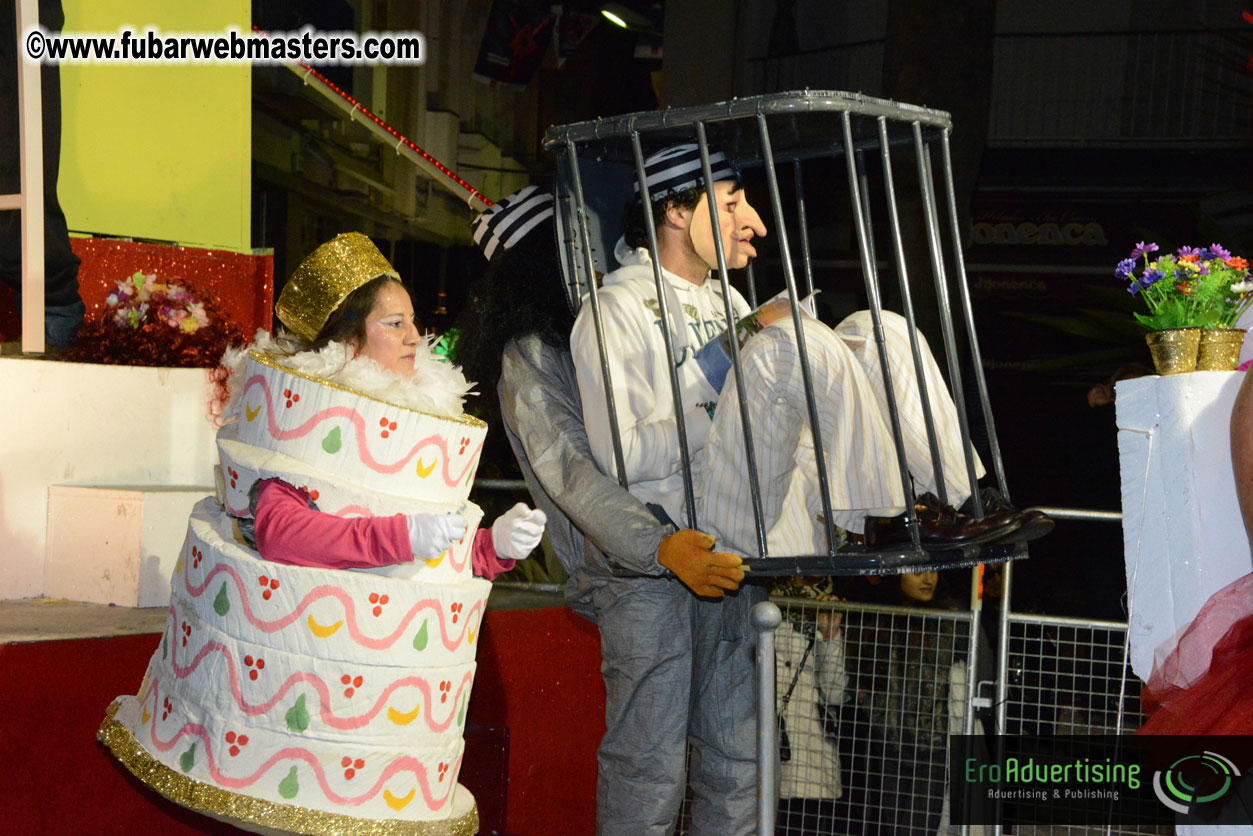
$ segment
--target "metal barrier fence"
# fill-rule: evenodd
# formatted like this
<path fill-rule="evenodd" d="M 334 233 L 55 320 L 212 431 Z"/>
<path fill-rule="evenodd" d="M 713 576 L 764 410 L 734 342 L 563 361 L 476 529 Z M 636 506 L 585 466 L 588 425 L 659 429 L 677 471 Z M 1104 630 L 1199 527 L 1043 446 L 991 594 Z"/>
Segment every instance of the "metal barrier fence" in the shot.
<path fill-rule="evenodd" d="M 1159 832 L 1106 826 L 1038 826 L 1007 821 L 995 826 L 961 826 L 948 820 L 948 735 L 995 732 L 1036 737 L 1128 734 L 1142 723 L 1137 684 L 1127 664 L 1125 623 L 1010 613 L 1006 620 L 983 619 L 988 630 L 973 629 L 975 612 L 772 598 L 781 616 L 776 630 L 762 632 L 763 668 L 774 668 L 773 697 L 762 715 L 763 738 L 772 738 L 773 764 L 763 760 L 764 788 L 778 799 L 771 833 L 783 836 L 819 834 L 1098 833 L 1122 834 Z M 1004 643 L 988 632 L 1007 629 Z M 996 703 L 989 697 L 994 691 L 1003 694 Z M 1000 643 L 1004 656 L 990 653 Z"/>
<path fill-rule="evenodd" d="M 771 596 L 780 616 L 772 638 L 763 685 L 764 718 L 777 719 L 765 769 L 775 798 L 773 830 L 776 836 L 927 833 L 1106 834 L 1155 833 L 1152 829 L 1036 825 L 1007 822 L 1000 826 L 963 828 L 948 821 L 946 736 L 969 731 L 1036 737 L 1127 734 L 1142 724 L 1138 680 L 1129 672 L 1126 623 L 1018 613 L 996 613 L 918 608 Z M 1052 507 L 1045 509 L 1054 519 L 1119 522 L 1118 512 Z M 498 586 L 529 591 L 561 592 L 560 584 L 503 582 Z M 523 484 L 504 480 L 475 487 L 490 490 L 517 490 Z M 688 805 L 685 801 L 676 834 L 689 833 Z M 978 688 L 970 688 L 972 647 Z"/>

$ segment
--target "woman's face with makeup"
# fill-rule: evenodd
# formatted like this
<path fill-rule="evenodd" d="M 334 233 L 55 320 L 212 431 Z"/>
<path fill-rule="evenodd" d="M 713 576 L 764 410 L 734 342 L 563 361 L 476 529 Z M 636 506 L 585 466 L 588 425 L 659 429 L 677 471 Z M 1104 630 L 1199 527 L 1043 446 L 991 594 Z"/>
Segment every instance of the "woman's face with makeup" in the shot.
<path fill-rule="evenodd" d="M 404 376 L 413 375 L 416 348 L 422 339 L 415 321 L 413 307 L 408 292 L 397 282 L 388 282 L 377 293 L 374 304 L 366 318 L 364 345 L 358 347 L 359 351 L 384 367 Z"/>

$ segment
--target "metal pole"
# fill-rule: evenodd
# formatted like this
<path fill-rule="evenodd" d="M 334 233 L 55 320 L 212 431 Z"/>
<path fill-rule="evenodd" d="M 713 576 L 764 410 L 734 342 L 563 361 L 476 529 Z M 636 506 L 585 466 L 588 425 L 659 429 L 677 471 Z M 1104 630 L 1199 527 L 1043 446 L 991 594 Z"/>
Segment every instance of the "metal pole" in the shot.
<path fill-rule="evenodd" d="M 973 447 L 971 443 L 959 360 L 952 325 L 952 318 L 936 214 L 929 148 L 923 143 L 920 123 L 915 121 L 913 125 L 915 152 L 929 247 L 931 254 L 938 309 L 953 393 L 966 461 L 974 516 L 983 517 L 982 501 L 979 495 Z"/>
<path fill-rule="evenodd" d="M 791 309 L 813 442 L 824 522 L 828 540 L 828 554 L 834 556 L 838 543 L 838 538 L 834 530 L 828 477 L 806 345 L 786 229 L 783 218 L 782 205 L 765 114 L 757 113 L 757 120 L 773 214 L 778 231 L 780 252 Z"/>
<path fill-rule="evenodd" d="M 763 558 L 768 555 L 763 517 L 760 483 L 749 415 L 747 394 L 745 390 L 740 360 L 740 350 L 737 335 L 737 315 L 731 306 L 729 276 L 726 264 L 719 214 L 709 158 L 706 130 L 703 122 L 698 122 L 696 127 L 707 201 L 711 222 L 723 302 L 732 361 L 742 423 L 751 499 L 758 544 L 758 554 Z"/>
<path fill-rule="evenodd" d="M 647 185 L 643 154 L 638 131 L 630 134 L 643 212 L 654 276 L 661 326 L 666 353 L 679 445 L 680 463 L 684 481 L 684 496 L 689 528 L 698 528 L 691 472 L 690 456 L 687 441 L 686 422 L 678 377 L 677 364 L 682 360 L 676 360 L 673 342 L 674 337 L 670 329 L 670 314 L 666 290 L 666 280 L 662 273 L 651 199 Z M 601 349 L 603 353 L 603 336 L 597 334 L 602 343 Z"/>
<path fill-rule="evenodd" d="M 808 237 L 807 217 L 800 160 L 793 160 L 793 166 L 802 256 L 807 295 L 812 294 L 814 290 L 811 255 Z"/>
<path fill-rule="evenodd" d="M 881 307 L 866 218 L 862 210 L 859 182 L 849 112 L 842 113 L 844 149 L 852 205 L 866 291 L 870 309 L 891 426 L 905 499 L 906 518 L 914 548 L 920 548 L 916 513 L 909 493 L 911 485 L 903 438 L 882 325 Z"/>
<path fill-rule="evenodd" d="M 903 307 L 903 314 L 907 322 L 910 344 L 919 389 L 920 401 L 940 502 L 947 502 L 946 490 L 937 434 L 935 428 L 919 342 L 900 225 L 899 212 L 896 199 L 886 122 L 886 117 L 879 117 L 878 124 L 882 164 L 891 234 Z"/>
<path fill-rule="evenodd" d="M 589 280 L 589 302 L 591 306 L 598 345 L 606 402 L 619 483 L 624 488 L 628 488 L 628 483 L 606 350 L 596 284 L 593 278 L 594 272 L 586 214 L 586 206 L 584 200 L 575 144 L 569 139 L 566 148 L 571 174 L 576 215 L 576 224 L 581 234 L 586 270 Z"/>
<path fill-rule="evenodd" d="M 1003 566 L 997 657 L 996 705 L 994 726 L 993 749 L 994 763 L 1002 763 L 1004 759 L 1004 739 L 1008 707 L 1009 685 L 1009 617 L 1012 604 L 1012 562 L 1005 562 Z M 997 799 L 994 806 L 995 814 L 992 835 L 999 836 L 1003 833 L 1000 813 L 1002 804 L 1001 800 Z"/>
<path fill-rule="evenodd" d="M 750 613 L 750 622 L 758 634 L 757 641 L 756 665 L 758 684 L 758 749 L 759 783 L 758 836 L 773 836 L 777 804 L 778 768 L 778 724 L 776 711 L 775 632 L 782 623 L 782 615 L 778 606 L 769 600 L 755 604 Z"/>
<path fill-rule="evenodd" d="M 944 167 L 946 194 L 956 273 L 957 287 L 962 306 L 971 353 L 971 360 L 984 417 L 993 467 L 1001 495 L 1009 502 L 1009 496 L 1002 457 L 994 423 L 974 320 L 962 249 L 961 233 L 956 210 L 955 191 L 951 166 L 949 131 L 945 130 L 942 134 L 941 150 Z"/>

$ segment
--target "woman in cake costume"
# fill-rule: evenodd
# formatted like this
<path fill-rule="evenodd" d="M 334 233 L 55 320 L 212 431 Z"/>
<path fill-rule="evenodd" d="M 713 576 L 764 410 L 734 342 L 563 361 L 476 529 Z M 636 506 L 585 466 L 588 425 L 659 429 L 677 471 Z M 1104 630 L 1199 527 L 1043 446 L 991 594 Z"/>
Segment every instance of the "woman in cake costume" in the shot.
<path fill-rule="evenodd" d="M 413 305 L 397 274 L 364 234 L 349 232 L 321 246 L 300 265 L 285 286 L 276 306 L 277 317 L 301 342 L 301 350 L 287 359 L 288 366 L 320 370 L 365 392 L 384 391 L 417 409 L 448 410 L 437 400 L 453 398 L 460 414 L 461 398 L 470 387 L 458 370 L 434 354 L 416 326 Z M 345 518 L 320 512 L 310 494 L 277 477 L 254 482 L 249 493 L 249 516 L 256 526 L 240 525 L 242 534 L 264 559 L 290 564 L 339 568 L 412 566 L 414 558 L 435 558 L 466 535 L 466 520 L 457 514 L 412 514 L 405 516 Z M 474 574 L 492 580 L 537 546 L 543 534 L 545 514 L 519 503 L 474 537 L 472 552 Z M 357 286 L 359 280 L 377 271 L 379 275 Z M 327 303 L 344 294 L 330 312 Z M 242 352 L 232 362 L 242 365 Z"/>
<path fill-rule="evenodd" d="M 218 495 L 196 505 L 174 574 L 166 628 L 136 696 L 122 696 L 110 706 L 98 736 L 139 779 L 181 805 L 244 826 L 303 833 L 473 833 L 478 829 L 474 799 L 456 782 L 464 749 L 463 731 L 489 579 L 530 553 L 542 536 L 544 516 L 520 504 L 477 533 L 482 512 L 467 499 L 485 435 L 485 424 L 461 413 L 468 385 L 458 369 L 435 358 L 414 325 L 412 306 L 394 271 L 365 235 L 347 234 L 317 248 L 289 279 L 275 309 L 295 339 L 261 340 L 233 362 L 229 422 L 217 434 L 222 473 Z"/>

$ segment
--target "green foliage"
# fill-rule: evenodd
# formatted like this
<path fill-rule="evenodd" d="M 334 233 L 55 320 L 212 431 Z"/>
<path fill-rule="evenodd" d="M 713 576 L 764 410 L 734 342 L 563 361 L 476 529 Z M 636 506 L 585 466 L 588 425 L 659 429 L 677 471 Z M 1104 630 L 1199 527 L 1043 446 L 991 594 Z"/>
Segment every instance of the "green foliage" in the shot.
<path fill-rule="evenodd" d="M 1184 327 L 1231 328 L 1253 300 L 1253 283 L 1249 282 L 1248 263 L 1242 258 L 1232 256 L 1216 244 L 1200 251 L 1187 247 L 1150 261 L 1150 254 L 1158 250 L 1157 244 L 1142 244 L 1116 269 L 1116 276 L 1130 282 L 1127 291 L 1142 300 L 1149 313 L 1134 313 L 1136 320 L 1148 330 L 1158 330 Z M 1135 259 L 1143 257 L 1143 269 L 1138 277 L 1135 272 Z"/>

